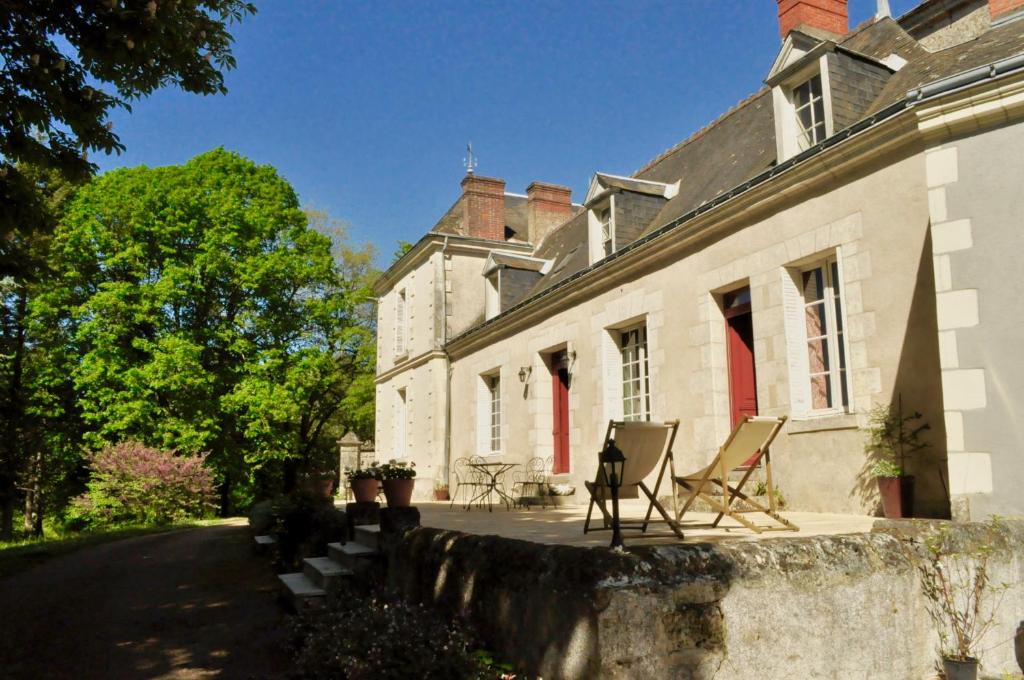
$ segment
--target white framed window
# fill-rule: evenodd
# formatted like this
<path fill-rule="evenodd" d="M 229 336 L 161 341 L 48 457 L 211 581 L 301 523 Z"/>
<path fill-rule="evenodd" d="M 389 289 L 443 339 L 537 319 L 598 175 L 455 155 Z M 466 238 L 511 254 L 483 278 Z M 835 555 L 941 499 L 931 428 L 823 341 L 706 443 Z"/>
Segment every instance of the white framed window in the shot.
<path fill-rule="evenodd" d="M 406 457 L 408 448 L 407 443 L 408 436 L 407 431 L 408 414 L 407 405 L 407 393 L 405 388 L 401 388 L 396 391 L 395 407 L 394 438 L 394 458 L 402 458 Z"/>
<path fill-rule="evenodd" d="M 811 263 L 795 267 L 784 281 L 793 282 L 789 292 L 783 291 L 783 296 L 789 298 L 786 315 L 791 344 L 791 376 L 795 413 L 812 416 L 846 412 L 850 410 L 849 374 L 847 370 L 846 333 L 843 315 L 843 295 L 839 262 L 835 254 Z"/>
<path fill-rule="evenodd" d="M 621 331 L 620 344 L 622 375 L 622 420 L 631 421 L 650 420 L 650 386 L 648 365 L 647 334 L 646 324 Z"/>
<path fill-rule="evenodd" d="M 824 140 L 826 136 L 825 102 L 823 94 L 821 73 L 817 73 L 792 89 L 792 103 L 796 121 L 796 126 L 798 147 L 801 152 Z"/>
<path fill-rule="evenodd" d="M 405 288 L 398 291 L 396 298 L 394 332 L 394 352 L 396 356 L 402 356 L 408 352 L 407 342 L 408 330 L 408 308 Z"/>
<path fill-rule="evenodd" d="M 490 401 L 490 451 L 493 453 L 501 451 L 501 383 L 499 374 L 487 378 Z"/>
<path fill-rule="evenodd" d="M 598 211 L 598 221 L 602 246 L 603 256 L 606 257 L 612 254 L 615 250 L 614 237 L 614 230 L 612 221 L 610 208 L 605 208 Z"/>
<path fill-rule="evenodd" d="M 477 442 L 476 451 L 478 455 L 499 455 L 502 451 L 503 420 L 500 370 L 495 369 L 479 376 L 477 392 Z"/>

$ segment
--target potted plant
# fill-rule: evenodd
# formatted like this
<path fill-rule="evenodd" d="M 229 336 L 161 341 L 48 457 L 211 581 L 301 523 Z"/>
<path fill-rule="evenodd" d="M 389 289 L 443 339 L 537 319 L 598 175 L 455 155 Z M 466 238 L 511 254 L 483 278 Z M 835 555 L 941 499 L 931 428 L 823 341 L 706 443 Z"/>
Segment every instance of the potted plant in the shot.
<path fill-rule="evenodd" d="M 378 468 L 372 464 L 368 467 L 364 468 L 346 468 L 345 472 L 346 478 L 352 490 L 354 498 L 356 502 L 374 502 L 380 488 L 380 477 Z"/>
<path fill-rule="evenodd" d="M 865 446 L 865 451 L 875 457 L 870 472 L 876 478 L 882 502 L 884 516 L 888 518 L 909 517 L 913 515 L 914 477 L 906 474 L 906 459 L 915 452 L 928 446 L 919 438 L 922 432 L 931 428 L 928 423 L 920 422 L 922 415 L 918 412 L 904 416 L 902 406 L 902 398 L 900 394 L 896 404 L 876 405 L 869 414 L 868 441 Z"/>
<path fill-rule="evenodd" d="M 335 479 L 335 471 L 331 470 L 314 468 L 302 472 L 300 476 L 300 484 L 302 489 L 314 496 L 320 498 L 330 498 L 333 494 Z"/>
<path fill-rule="evenodd" d="M 450 499 L 449 487 L 447 483 L 442 480 L 438 479 L 434 481 L 434 495 L 435 501 L 449 501 Z"/>
<path fill-rule="evenodd" d="M 409 507 L 411 503 L 411 498 L 415 481 L 416 471 L 414 462 L 397 461 L 393 459 L 378 467 L 379 476 L 382 481 L 384 494 L 389 507 Z"/>
<path fill-rule="evenodd" d="M 989 571 L 989 561 L 994 549 L 990 541 L 975 549 L 956 551 L 949 549 L 950 540 L 947 527 L 925 539 L 926 557 L 918 565 L 922 590 L 927 602 L 928 611 L 938 631 L 943 670 L 946 680 L 977 680 L 979 661 L 977 657 L 978 647 L 985 634 L 994 626 L 1001 597 L 1007 586 L 992 584 Z M 990 535 L 999 528 L 999 519 L 992 519 L 989 524 Z"/>

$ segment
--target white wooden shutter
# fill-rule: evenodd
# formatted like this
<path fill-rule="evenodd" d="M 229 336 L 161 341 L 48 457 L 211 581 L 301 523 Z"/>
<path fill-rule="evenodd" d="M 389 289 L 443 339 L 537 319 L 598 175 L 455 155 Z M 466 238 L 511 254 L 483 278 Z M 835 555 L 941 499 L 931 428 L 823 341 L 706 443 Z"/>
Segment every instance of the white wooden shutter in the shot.
<path fill-rule="evenodd" d="M 794 276 L 799 276 L 799 271 L 782 268 L 781 278 L 787 353 L 788 373 L 791 400 L 790 411 L 793 416 L 805 415 L 809 410 L 809 384 L 803 297 Z"/>
<path fill-rule="evenodd" d="M 490 451 L 490 418 L 491 400 L 486 378 L 478 376 L 476 380 L 476 445 L 473 455 L 487 455 Z"/>
<path fill-rule="evenodd" d="M 603 373 L 604 379 L 603 392 L 604 414 L 604 424 L 609 420 L 621 420 L 623 416 L 622 367 L 621 351 L 619 346 L 620 332 L 612 330 L 603 332 L 602 337 Z"/>

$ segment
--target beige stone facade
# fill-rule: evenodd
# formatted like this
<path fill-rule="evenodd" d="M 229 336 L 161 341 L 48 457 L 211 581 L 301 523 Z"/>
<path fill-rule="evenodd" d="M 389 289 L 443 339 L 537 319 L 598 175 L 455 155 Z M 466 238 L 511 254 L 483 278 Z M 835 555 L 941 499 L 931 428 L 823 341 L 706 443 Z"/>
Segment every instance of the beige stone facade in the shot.
<path fill-rule="evenodd" d="M 935 517 L 989 513 L 1024 514 L 1024 506 L 1005 479 L 1024 481 L 1019 429 L 1010 425 L 1001 436 L 978 436 L 1011 420 L 1024 385 L 1007 338 L 1021 324 L 989 320 L 998 304 L 1020 320 L 1020 274 L 1008 265 L 1019 242 L 1023 169 L 1011 159 L 1024 157 L 1024 67 L 1006 59 L 989 73 L 896 101 L 841 138 L 778 164 L 727 194 L 693 198 L 693 210 L 668 213 L 687 196 L 689 175 L 667 176 L 663 167 L 713 133 L 702 132 L 630 179 L 603 174 L 592 197 L 560 227 L 545 227 L 538 242 L 485 240 L 475 235 L 469 208 L 461 229 L 436 228 L 386 274 L 380 283 L 377 407 L 378 457 L 393 451 L 418 463 L 420 498 L 430 493 L 431 483 L 451 481 L 451 461 L 472 456 L 523 464 L 535 456 L 547 461 L 551 483 L 573 486 L 582 502 L 609 420 L 623 418 L 630 386 L 624 382 L 625 338 L 632 329 L 645 329 L 642 400 L 644 418 L 681 421 L 674 451 L 677 473 L 693 472 L 709 460 L 728 435 L 734 415 L 725 311 L 730 294 L 748 288 L 758 413 L 790 418 L 772 449 L 776 483 L 793 510 L 875 514 L 880 504 L 865 449 L 867 414 L 873 406 L 901 401 L 907 412 L 921 412 L 925 447 L 908 461 L 907 471 L 916 477 L 915 515 Z M 836 306 L 829 320 L 830 406 L 825 407 L 808 358 L 807 271 L 820 267 Z M 550 469 L 557 448 L 552 356 L 565 352 L 568 375 L 568 471 Z M 615 206 L 635 204 L 664 211 L 611 253 L 601 240 L 614 230 Z M 490 254 L 508 255 L 500 266 L 515 267 L 516 258 L 533 258 L 517 280 L 537 283 L 507 304 L 491 277 L 483 270 Z M 732 125 L 767 98 L 752 99 L 714 125 Z M 1000 181 L 988 177 L 981 160 L 989 152 L 1002 159 Z M 830 46 L 826 41 L 807 52 L 815 60 Z M 1003 356 L 986 356 L 984 346 L 1001 347 Z M 505 216 L 517 199 L 505 194 Z M 538 233 L 533 229 L 506 227 L 509 232 Z"/>

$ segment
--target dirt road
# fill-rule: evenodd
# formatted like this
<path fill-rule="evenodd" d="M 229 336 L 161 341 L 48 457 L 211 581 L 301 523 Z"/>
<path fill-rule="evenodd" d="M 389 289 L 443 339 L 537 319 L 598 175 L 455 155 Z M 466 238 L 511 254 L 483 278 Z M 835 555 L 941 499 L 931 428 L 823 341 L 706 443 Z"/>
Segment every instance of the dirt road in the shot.
<path fill-rule="evenodd" d="M 40 678 L 114 679 L 271 678 L 280 676 L 287 664 L 285 619 L 276 602 L 276 580 L 264 560 L 250 554 L 248 531 L 242 522 L 127 539 L 87 548 L 0 580 L 0 677 L 7 679 Z"/>

